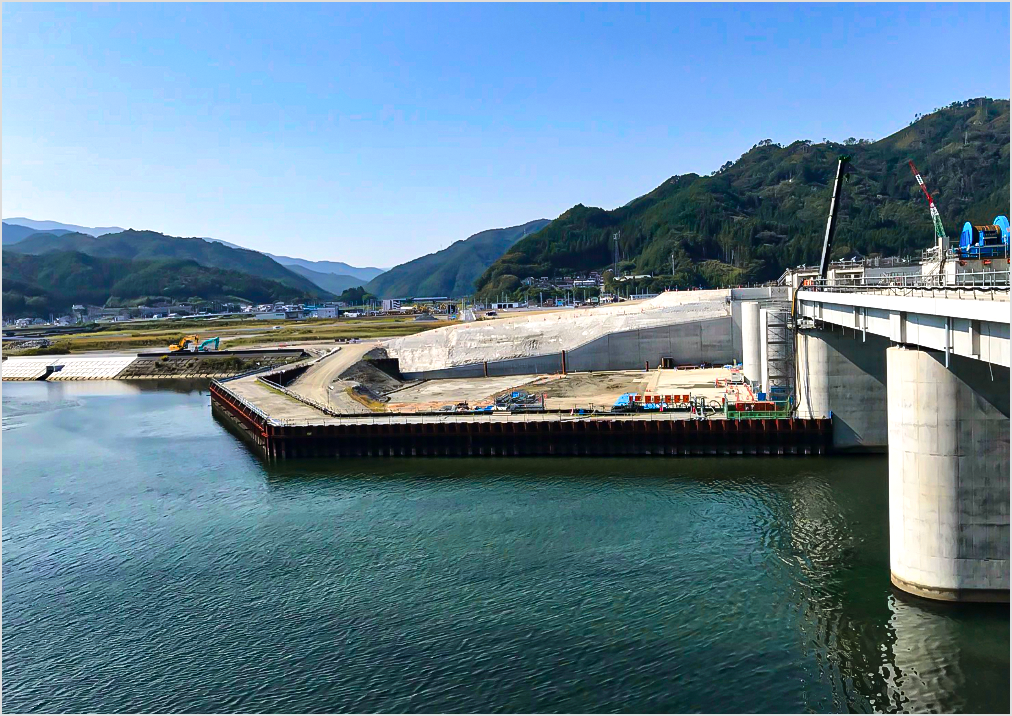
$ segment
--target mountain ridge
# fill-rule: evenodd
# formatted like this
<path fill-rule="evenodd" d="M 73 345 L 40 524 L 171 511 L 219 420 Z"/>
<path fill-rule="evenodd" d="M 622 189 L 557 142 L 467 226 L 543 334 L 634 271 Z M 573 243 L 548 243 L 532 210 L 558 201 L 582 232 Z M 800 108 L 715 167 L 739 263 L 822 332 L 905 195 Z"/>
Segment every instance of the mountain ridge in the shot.
<path fill-rule="evenodd" d="M 123 232 L 95 237 L 85 234 L 73 233 L 56 236 L 49 234 L 35 234 L 5 248 L 5 253 L 10 252 L 39 255 L 59 251 L 73 251 L 99 257 L 135 260 L 188 259 L 206 267 L 240 272 L 285 284 L 308 296 L 329 297 L 329 293 L 302 276 L 293 272 L 261 253 L 247 249 L 229 247 L 197 237 L 188 238 L 167 236 L 157 232 L 128 230 Z"/>
<path fill-rule="evenodd" d="M 93 305 L 137 305 L 162 299 L 185 301 L 197 298 L 204 300 L 241 300 L 257 303 L 291 300 L 300 297 L 299 290 L 279 282 L 235 271 L 203 266 L 190 259 L 131 260 L 115 257 L 99 257 L 73 251 L 60 251 L 37 255 L 4 251 L 2 257 L 4 310 L 9 314 L 46 317 L 51 313 L 67 313 L 75 302 Z"/>
<path fill-rule="evenodd" d="M 470 294 L 474 288 L 474 281 L 488 266 L 518 241 L 528 234 L 538 231 L 550 222 L 546 219 L 538 219 L 516 226 L 482 231 L 455 242 L 445 249 L 422 256 L 394 267 L 369 282 L 365 287 L 367 291 L 381 298 L 391 298 L 415 296 L 442 296 L 457 297 Z"/>
<path fill-rule="evenodd" d="M 97 237 L 109 233 L 118 233 L 126 230 L 120 227 L 88 227 L 49 220 L 33 220 L 22 216 L 3 219 L 4 223 L 22 226 L 33 229 L 39 232 L 52 232 L 52 230 L 58 230 L 70 233 L 82 233 Z"/>
<path fill-rule="evenodd" d="M 285 266 L 300 266 L 311 271 L 320 273 L 351 276 L 360 281 L 367 282 L 384 273 L 387 269 L 372 267 L 356 267 L 340 261 L 318 260 L 310 260 L 267 253 L 272 259 Z"/>

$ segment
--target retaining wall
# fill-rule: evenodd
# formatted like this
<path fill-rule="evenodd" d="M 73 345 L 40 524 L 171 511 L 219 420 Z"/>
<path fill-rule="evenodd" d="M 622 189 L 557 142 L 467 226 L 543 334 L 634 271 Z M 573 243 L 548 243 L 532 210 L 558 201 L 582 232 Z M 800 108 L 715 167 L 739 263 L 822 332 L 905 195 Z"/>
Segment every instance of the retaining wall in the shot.
<path fill-rule="evenodd" d="M 695 365 L 705 363 L 728 363 L 735 359 L 731 317 L 727 317 L 615 332 L 594 339 L 565 353 L 565 370 L 571 372 L 630 370 L 642 369 L 647 362 L 653 368 L 658 366 L 662 358 L 671 356 L 678 365 Z M 428 371 L 402 372 L 403 377 L 408 380 L 523 375 L 563 372 L 563 352 L 559 351 L 545 355 L 469 364 Z"/>

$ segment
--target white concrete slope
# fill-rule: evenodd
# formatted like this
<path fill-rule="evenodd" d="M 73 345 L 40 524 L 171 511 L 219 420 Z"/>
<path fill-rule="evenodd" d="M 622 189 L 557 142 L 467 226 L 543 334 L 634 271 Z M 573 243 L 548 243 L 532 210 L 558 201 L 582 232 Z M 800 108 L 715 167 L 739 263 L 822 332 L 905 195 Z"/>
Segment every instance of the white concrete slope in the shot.
<path fill-rule="evenodd" d="M 399 359 L 401 372 L 419 372 L 477 363 L 541 356 L 571 350 L 610 333 L 730 317 L 730 290 L 702 290 L 666 292 L 648 301 L 616 304 L 586 309 L 571 309 L 548 313 L 534 313 L 487 321 L 449 326 L 415 335 L 392 339 L 387 344 L 388 354 Z"/>
<path fill-rule="evenodd" d="M 2 362 L 2 379 L 7 380 L 36 380 L 46 375 L 49 367 L 55 368 L 47 380 L 89 380 L 114 378 L 128 366 L 136 360 L 136 356 L 110 356 L 94 357 L 85 355 L 79 356 L 34 356 L 30 357 L 12 356 Z"/>

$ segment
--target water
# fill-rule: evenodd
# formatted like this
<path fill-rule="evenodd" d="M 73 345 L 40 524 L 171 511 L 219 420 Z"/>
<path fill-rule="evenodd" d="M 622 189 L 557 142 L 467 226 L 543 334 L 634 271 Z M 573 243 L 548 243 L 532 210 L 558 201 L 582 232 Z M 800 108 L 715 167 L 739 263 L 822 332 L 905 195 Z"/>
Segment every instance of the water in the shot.
<path fill-rule="evenodd" d="M 10 711 L 484 712 L 883 711 L 1005 712 L 1009 710 L 1009 607 L 937 605 L 897 595 L 888 586 L 886 460 L 882 459 L 588 459 L 304 461 L 266 467 L 210 415 L 206 388 L 106 382 L 3 384 L 3 710 Z"/>

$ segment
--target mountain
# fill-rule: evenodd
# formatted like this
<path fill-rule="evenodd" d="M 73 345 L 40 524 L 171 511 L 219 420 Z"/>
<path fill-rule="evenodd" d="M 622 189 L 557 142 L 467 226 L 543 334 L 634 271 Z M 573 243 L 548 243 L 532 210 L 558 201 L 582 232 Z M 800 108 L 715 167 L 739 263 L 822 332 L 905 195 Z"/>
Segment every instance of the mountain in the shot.
<path fill-rule="evenodd" d="M 6 223 L 18 225 L 40 231 L 55 233 L 54 230 L 64 233 L 81 233 L 93 236 L 100 236 L 104 234 L 121 232 L 125 229 L 118 227 L 87 227 L 46 220 L 39 221 L 21 217 L 15 217 L 2 220 Z"/>
<path fill-rule="evenodd" d="M 324 273 L 312 270 L 296 264 L 292 264 L 286 267 L 291 271 L 305 277 L 317 286 L 336 295 L 341 293 L 349 288 L 361 286 L 364 282 L 360 279 L 350 275 L 342 275 L 331 273 Z"/>
<path fill-rule="evenodd" d="M 384 273 L 385 269 L 370 267 L 361 268 L 352 266 L 342 262 L 328 261 L 314 261 L 271 254 L 265 254 L 284 266 L 298 266 L 315 272 L 351 276 L 362 282 L 369 281 Z"/>
<path fill-rule="evenodd" d="M 15 224 L 9 224 L 4 222 L 2 226 L 2 243 L 5 245 L 16 243 L 34 234 L 43 233 L 35 229 Z M 54 229 L 46 232 L 57 236 L 71 232 L 67 230 Z"/>
<path fill-rule="evenodd" d="M 302 296 L 299 290 L 278 282 L 238 272 L 202 266 L 191 260 L 169 259 L 145 260 L 99 257 L 71 251 L 47 253 L 40 256 L 4 251 L 2 257 L 3 285 L 3 305 L 6 315 L 47 317 L 50 313 L 67 313 L 74 303 L 97 305 L 138 305 L 166 298 L 182 302 L 197 298 L 205 300 L 243 300 L 255 303 L 294 300 Z"/>
<path fill-rule="evenodd" d="M 933 230 L 927 204 L 906 162 L 914 160 L 934 198 L 950 238 L 958 236 L 963 222 L 990 223 L 997 214 L 1009 214 L 1009 101 L 978 98 L 939 109 L 880 141 L 849 139 L 842 143 L 798 140 L 785 147 L 764 139 L 734 162 L 728 162 L 708 177 L 691 174 L 671 177 L 655 190 L 613 211 L 579 205 L 568 210 L 541 231 L 518 242 L 481 276 L 476 284 L 482 295 L 497 295 L 502 291 L 518 293 L 523 277 L 550 276 L 612 268 L 614 247 L 612 236 L 620 231 L 620 273 L 654 274 L 654 289 L 670 285 L 722 286 L 774 279 L 788 266 L 818 263 L 838 156 L 851 155 L 848 181 L 844 184 L 833 256 L 915 254 L 933 243 Z"/>
<path fill-rule="evenodd" d="M 222 240 L 208 237 L 202 237 L 205 241 L 219 243 L 227 247 L 240 249 L 244 247 L 242 247 L 236 244 Z"/>
<path fill-rule="evenodd" d="M 394 267 L 371 281 L 366 287 L 369 292 L 382 298 L 433 296 L 459 297 L 473 293 L 475 279 L 498 258 L 526 235 L 539 231 L 550 222 L 545 219 L 539 219 L 522 225 L 501 229 L 486 230 L 454 243 L 447 248 Z"/>
<path fill-rule="evenodd" d="M 73 233 L 56 236 L 49 234 L 36 234 L 8 247 L 5 252 L 16 252 L 28 254 L 45 254 L 58 251 L 75 251 L 93 256 L 134 260 L 177 259 L 192 260 L 202 266 L 240 272 L 286 284 L 304 295 L 326 297 L 327 293 L 304 277 L 294 273 L 261 253 L 245 249 L 232 248 L 216 242 L 209 242 L 199 238 L 184 238 L 167 236 L 156 232 L 128 230 L 122 232 L 95 237 L 79 233 Z"/>

